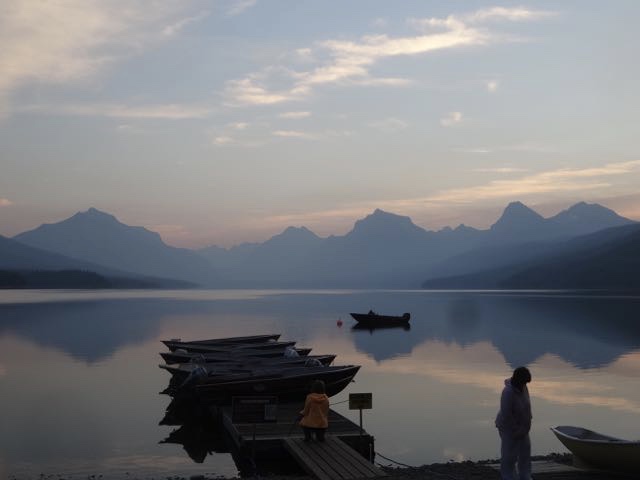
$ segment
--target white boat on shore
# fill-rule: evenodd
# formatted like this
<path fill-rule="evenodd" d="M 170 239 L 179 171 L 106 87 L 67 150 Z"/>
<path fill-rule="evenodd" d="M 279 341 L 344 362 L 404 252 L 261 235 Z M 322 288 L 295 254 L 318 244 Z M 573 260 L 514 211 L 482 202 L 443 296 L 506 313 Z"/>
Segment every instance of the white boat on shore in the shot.
<path fill-rule="evenodd" d="M 640 472 L 640 441 L 631 441 L 609 436 L 580 427 L 572 426 L 558 426 L 551 429 L 556 436 L 572 453 L 579 463 L 597 468 L 628 472 Z"/>

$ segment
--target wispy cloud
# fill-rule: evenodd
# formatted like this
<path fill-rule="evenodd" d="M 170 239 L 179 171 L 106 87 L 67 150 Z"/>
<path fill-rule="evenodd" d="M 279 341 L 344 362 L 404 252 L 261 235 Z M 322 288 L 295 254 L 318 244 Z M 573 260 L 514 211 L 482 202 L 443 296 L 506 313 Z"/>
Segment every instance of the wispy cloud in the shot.
<path fill-rule="evenodd" d="M 445 190 L 427 196 L 381 201 L 377 199 L 352 203 L 325 210 L 284 214 L 267 218 L 265 222 L 274 225 L 304 224 L 308 226 L 323 227 L 329 220 L 333 225 L 340 224 L 347 228 L 356 218 L 360 218 L 377 208 L 381 208 L 401 214 L 422 214 L 426 211 L 443 207 L 450 208 L 456 205 L 467 205 L 484 203 L 489 204 L 493 201 L 508 201 L 533 195 L 545 195 L 556 193 L 588 192 L 592 196 L 612 185 L 611 177 L 624 176 L 634 172 L 640 172 L 640 160 L 625 162 L 612 163 L 601 166 L 579 169 L 559 169 L 536 173 L 506 180 L 493 180 L 485 184 L 468 187 Z"/>
<path fill-rule="evenodd" d="M 452 148 L 450 151 L 462 153 L 468 153 L 485 154 L 499 152 L 520 152 L 543 153 L 553 153 L 558 151 L 558 149 L 550 145 L 545 145 L 531 141 L 522 142 L 510 145 L 487 146 L 471 147 L 460 147 Z"/>
<path fill-rule="evenodd" d="M 0 198 L 0 207 L 5 207 L 13 205 L 13 202 L 6 198 Z"/>
<path fill-rule="evenodd" d="M 463 113 L 456 111 L 452 112 L 449 112 L 445 117 L 441 118 L 440 123 L 443 127 L 452 127 L 460 124 L 463 120 Z"/>
<path fill-rule="evenodd" d="M 289 138 L 311 140 L 317 140 L 352 136 L 353 132 L 348 130 L 326 130 L 314 132 L 310 132 L 297 130 L 276 130 L 271 132 L 273 136 L 283 138 Z"/>
<path fill-rule="evenodd" d="M 249 9 L 255 6 L 258 0 L 232 0 L 230 5 L 226 11 L 228 16 L 234 16 L 239 15 L 243 13 Z"/>
<path fill-rule="evenodd" d="M 228 82 L 225 94 L 233 105 L 268 105 L 306 98 L 319 86 L 328 84 L 339 85 L 365 85 L 406 86 L 411 80 L 404 78 L 377 78 L 371 74 L 371 68 L 379 62 L 392 57 L 421 55 L 436 51 L 487 45 L 493 42 L 506 41 L 504 37 L 492 31 L 482 23 L 496 20 L 513 21 L 538 20 L 552 13 L 520 8 L 498 8 L 477 11 L 467 15 L 441 18 L 411 19 L 410 24 L 422 30 L 420 34 L 394 38 L 384 34 L 365 36 L 356 41 L 340 40 L 327 40 L 316 43 L 313 48 L 297 49 L 304 52 L 307 59 L 324 58 L 324 62 L 307 71 L 290 72 L 286 81 L 274 82 L 268 70 Z"/>
<path fill-rule="evenodd" d="M 227 145 L 233 143 L 234 143 L 234 139 L 230 136 L 220 135 L 221 136 L 217 136 L 213 137 L 212 142 L 213 144 L 218 146 Z"/>
<path fill-rule="evenodd" d="M 75 105 L 65 104 L 63 105 L 28 105 L 18 108 L 18 111 L 27 113 L 32 112 L 62 115 L 89 116 L 99 116 L 121 118 L 157 119 L 176 120 L 206 118 L 212 113 L 213 109 L 197 105 L 173 104 L 145 105 L 107 104 L 81 104 Z"/>
<path fill-rule="evenodd" d="M 191 3 L 174 0 L 153 3 L 153 9 L 143 0 L 77 0 L 55 1 L 26 0 L 18 2 L 5 2 L 0 8 L 0 110 L 8 111 L 8 97 L 17 89 L 31 83 L 64 84 L 81 82 L 93 77 L 117 60 L 137 54 L 167 38 L 170 32 L 175 32 L 192 20 L 191 16 L 184 18 Z"/>
<path fill-rule="evenodd" d="M 284 112 L 278 115 L 280 118 L 291 119 L 299 119 L 306 118 L 310 116 L 311 116 L 311 112 L 307 111 L 292 111 L 290 112 Z"/>
<path fill-rule="evenodd" d="M 534 10 L 524 7 L 490 7 L 488 8 L 479 10 L 470 14 L 463 16 L 464 20 L 470 23 L 480 23 L 490 21 L 527 21 L 538 20 L 559 15 L 555 11 Z"/>
<path fill-rule="evenodd" d="M 493 180 L 487 184 L 465 188 L 447 190 L 419 200 L 422 203 L 442 202 L 461 203 L 471 203 L 485 200 L 505 198 L 516 198 L 528 195 L 558 192 L 571 192 L 586 191 L 605 188 L 611 186 L 608 177 L 623 175 L 640 170 L 640 161 L 612 163 L 603 166 L 580 169 L 561 169 L 543 172 L 519 178 L 506 180 Z"/>
<path fill-rule="evenodd" d="M 525 172 L 529 170 L 527 169 L 512 167 L 494 167 L 492 168 L 479 168 L 473 169 L 474 172 L 487 173 L 514 173 Z"/>
<path fill-rule="evenodd" d="M 370 25 L 374 28 L 383 28 L 387 27 L 388 23 L 388 22 L 385 18 L 379 17 L 371 21 Z"/>
<path fill-rule="evenodd" d="M 181 19 L 174 23 L 166 26 L 163 28 L 162 33 L 166 36 L 173 36 L 177 34 L 189 25 L 197 22 L 205 18 L 211 14 L 207 11 L 203 11 L 193 16 L 191 16 Z"/>
<path fill-rule="evenodd" d="M 293 130 L 277 130 L 272 132 L 273 135 L 277 137 L 288 137 L 295 138 L 310 139 L 317 138 L 313 134 L 301 131 Z"/>
<path fill-rule="evenodd" d="M 369 123 L 370 126 L 384 132 L 396 132 L 407 128 L 409 125 L 408 123 L 400 119 L 392 117 L 390 117 L 382 120 Z"/>

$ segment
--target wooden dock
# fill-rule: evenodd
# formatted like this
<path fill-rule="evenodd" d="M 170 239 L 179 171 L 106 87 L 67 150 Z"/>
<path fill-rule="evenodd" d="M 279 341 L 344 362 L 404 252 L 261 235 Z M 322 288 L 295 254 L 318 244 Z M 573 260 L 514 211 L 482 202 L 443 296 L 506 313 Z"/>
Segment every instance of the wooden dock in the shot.
<path fill-rule="evenodd" d="M 219 412 L 221 422 L 236 448 L 243 456 L 257 460 L 263 458 L 291 458 L 310 474 L 321 480 L 344 480 L 358 478 L 369 478 L 385 476 L 384 472 L 373 465 L 375 452 L 374 438 L 352 421 L 333 410 L 329 410 L 329 427 L 326 433 L 326 442 L 304 442 L 303 431 L 296 421 L 301 405 L 280 404 L 277 409 L 277 421 L 266 423 L 233 423 L 231 407 L 223 407 Z"/>
<path fill-rule="evenodd" d="M 327 436 L 324 442 L 307 442 L 300 438 L 288 438 L 284 440 L 285 447 L 291 455 L 308 474 L 319 480 L 346 480 L 383 477 L 386 473 L 379 469 L 348 445 L 335 437 Z"/>

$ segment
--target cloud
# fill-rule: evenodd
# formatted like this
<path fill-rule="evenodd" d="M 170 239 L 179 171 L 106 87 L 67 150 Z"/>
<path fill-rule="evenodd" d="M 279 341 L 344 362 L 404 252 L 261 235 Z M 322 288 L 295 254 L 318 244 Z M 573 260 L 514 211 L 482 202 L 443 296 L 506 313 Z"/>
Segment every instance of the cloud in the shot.
<path fill-rule="evenodd" d="M 421 203 L 445 202 L 454 203 L 470 203 L 478 201 L 502 198 L 511 199 L 533 194 L 546 194 L 554 192 L 571 192 L 586 191 L 605 188 L 611 186 L 606 177 L 623 175 L 640 170 L 640 161 L 633 161 L 607 164 L 601 167 L 595 167 L 580 169 L 561 169 L 543 172 L 519 178 L 506 180 L 494 180 L 484 185 L 465 188 L 452 189 L 418 200 Z"/>
<path fill-rule="evenodd" d="M 337 130 L 328 130 L 317 132 L 307 132 L 296 130 L 277 130 L 271 132 L 273 136 L 284 138 L 293 138 L 311 140 L 318 140 L 330 138 L 351 136 L 354 132 L 346 130 L 341 131 Z"/>
<path fill-rule="evenodd" d="M 198 14 L 193 16 L 187 17 L 176 22 L 163 28 L 162 33 L 166 36 L 173 36 L 177 34 L 190 24 L 195 23 L 209 16 L 210 12 L 204 11 Z"/>
<path fill-rule="evenodd" d="M 326 227 L 327 223 L 343 225 L 345 229 L 351 226 L 354 218 L 360 218 L 378 208 L 409 215 L 413 213 L 422 214 L 427 210 L 436 210 L 444 207 L 449 210 L 457 205 L 469 205 L 498 200 L 511 200 L 531 195 L 546 195 L 553 193 L 589 192 L 592 196 L 600 190 L 611 186 L 611 181 L 607 181 L 607 177 L 626 176 L 634 172 L 640 172 L 640 160 L 625 162 L 612 163 L 601 166 L 579 169 L 559 169 L 536 173 L 506 180 L 494 180 L 482 185 L 445 190 L 428 196 L 381 201 L 377 199 L 352 203 L 325 210 L 285 214 L 265 218 L 265 223 L 281 226 L 295 224 L 304 224 L 318 229 Z"/>
<path fill-rule="evenodd" d="M 409 124 L 406 122 L 396 118 L 391 117 L 375 122 L 371 122 L 369 125 L 372 127 L 385 132 L 396 132 L 407 128 Z"/>
<path fill-rule="evenodd" d="M 486 84 L 487 91 L 490 93 L 494 93 L 498 90 L 499 84 L 498 80 L 488 80 Z"/>
<path fill-rule="evenodd" d="M 212 143 L 215 145 L 219 146 L 226 145 L 231 143 L 235 143 L 233 138 L 229 136 L 221 135 L 222 136 L 217 136 L 213 138 Z"/>
<path fill-rule="evenodd" d="M 13 205 L 13 202 L 6 198 L 0 198 L 0 207 L 5 207 Z"/>
<path fill-rule="evenodd" d="M 454 112 L 450 112 L 444 117 L 440 120 L 440 124 L 444 127 L 450 127 L 455 126 L 461 123 L 463 119 L 463 113 L 455 111 Z"/>
<path fill-rule="evenodd" d="M 18 108 L 17 111 L 25 113 L 35 112 L 62 115 L 89 116 L 99 116 L 119 118 L 157 119 L 176 120 L 206 118 L 212 113 L 212 109 L 197 105 L 171 104 L 147 105 L 103 104 L 78 104 L 76 105 L 66 104 L 64 105 L 29 105 Z"/>
<path fill-rule="evenodd" d="M 510 145 L 492 146 L 470 147 L 453 148 L 452 151 L 462 153 L 476 153 L 483 154 L 499 152 L 520 152 L 543 153 L 553 153 L 559 151 L 555 147 L 541 144 L 529 141 L 519 143 Z"/>
<path fill-rule="evenodd" d="M 243 130 L 247 129 L 250 125 L 249 123 L 245 122 L 237 122 L 227 125 L 231 128 L 237 130 Z"/>
<path fill-rule="evenodd" d="M 86 81 L 94 77 L 116 61 L 137 54 L 167 38 L 165 29 L 178 31 L 180 21 L 188 23 L 189 19 L 181 20 L 190 3 L 174 0 L 153 3 L 153 8 L 149 8 L 149 3 L 141 0 L 77 0 L 55 1 L 25 0 L 18 2 L 4 2 L 0 9 L 0 104 L 7 112 L 10 95 L 16 90 L 28 84 L 70 84 Z"/>
<path fill-rule="evenodd" d="M 431 52 L 463 48 L 485 46 L 493 42 L 508 41 L 505 37 L 486 28 L 482 23 L 492 20 L 519 21 L 541 19 L 550 13 L 520 8 L 499 8 L 480 10 L 465 16 L 451 16 L 444 18 L 411 19 L 410 24 L 425 31 L 420 34 L 394 37 L 382 34 L 364 36 L 355 41 L 343 40 L 327 40 L 316 43 L 313 48 L 297 49 L 298 53 L 304 52 L 304 58 L 311 61 L 316 58 L 325 59 L 309 71 L 288 72 L 288 77 L 277 83 L 278 87 L 269 86 L 273 81 L 269 73 L 270 68 L 227 83 L 226 94 L 232 105 L 269 105 L 306 98 L 318 87 L 324 85 L 405 86 L 412 82 L 407 78 L 377 78 L 371 74 L 371 68 L 378 63 L 392 57 L 424 55 Z"/>
<path fill-rule="evenodd" d="M 489 7 L 491 8 L 482 9 L 468 15 L 464 16 L 465 21 L 472 23 L 481 23 L 489 21 L 529 21 L 538 20 L 550 17 L 557 16 L 557 12 L 538 10 L 533 10 L 523 7 Z"/>
<path fill-rule="evenodd" d="M 236 16 L 241 14 L 256 5 L 257 0 L 232 0 L 231 4 L 228 8 L 226 12 L 228 16 Z"/>
<path fill-rule="evenodd" d="M 384 18 L 378 17 L 371 21 L 370 25 L 374 28 L 383 28 L 387 27 L 388 23 L 388 21 Z"/>
<path fill-rule="evenodd" d="M 487 173 L 512 173 L 525 172 L 529 170 L 520 168 L 512 167 L 495 167 L 493 168 L 481 168 L 473 169 L 474 172 Z"/>
<path fill-rule="evenodd" d="M 277 130 L 272 132 L 273 135 L 279 137 L 290 137 L 295 138 L 312 139 L 316 137 L 312 134 L 300 131 L 290 130 Z"/>
<path fill-rule="evenodd" d="M 291 119 L 299 119 L 306 118 L 310 116 L 311 116 L 311 112 L 307 111 L 292 111 L 290 112 L 284 112 L 278 115 L 280 118 Z"/>
<path fill-rule="evenodd" d="M 269 91 L 266 87 L 259 85 L 257 80 L 253 77 L 248 77 L 243 79 L 228 81 L 226 89 L 226 95 L 230 100 L 229 105 L 271 105 L 298 99 L 307 91 L 292 89 L 288 91 L 281 91 L 279 92 Z"/>

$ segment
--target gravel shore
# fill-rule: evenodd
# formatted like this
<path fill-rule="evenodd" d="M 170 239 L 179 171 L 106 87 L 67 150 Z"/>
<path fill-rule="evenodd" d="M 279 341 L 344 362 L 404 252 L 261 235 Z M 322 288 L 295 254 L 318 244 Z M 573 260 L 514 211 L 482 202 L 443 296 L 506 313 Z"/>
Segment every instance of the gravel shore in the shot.
<path fill-rule="evenodd" d="M 499 460 L 486 460 L 475 462 L 469 461 L 444 463 L 424 465 L 417 467 L 394 467 L 383 464 L 379 465 L 388 476 L 387 480 L 500 480 L 499 472 L 491 466 L 497 464 Z M 153 476 L 139 476 L 127 473 L 126 475 L 97 475 L 81 476 L 49 475 L 43 474 L 39 476 L 37 480 L 164 480 L 311 480 L 311 477 L 303 475 L 264 475 L 253 477 L 227 478 L 213 474 L 208 475 L 176 476 L 157 475 Z M 534 468 L 533 480 L 637 480 L 637 475 L 629 475 L 611 472 L 578 470 L 557 472 L 544 472 L 536 473 Z M 572 456 L 568 454 L 552 454 L 544 456 L 533 457 L 534 462 L 554 462 L 558 464 L 572 465 Z M 19 477 L 10 476 L 8 480 L 23 480 Z"/>

